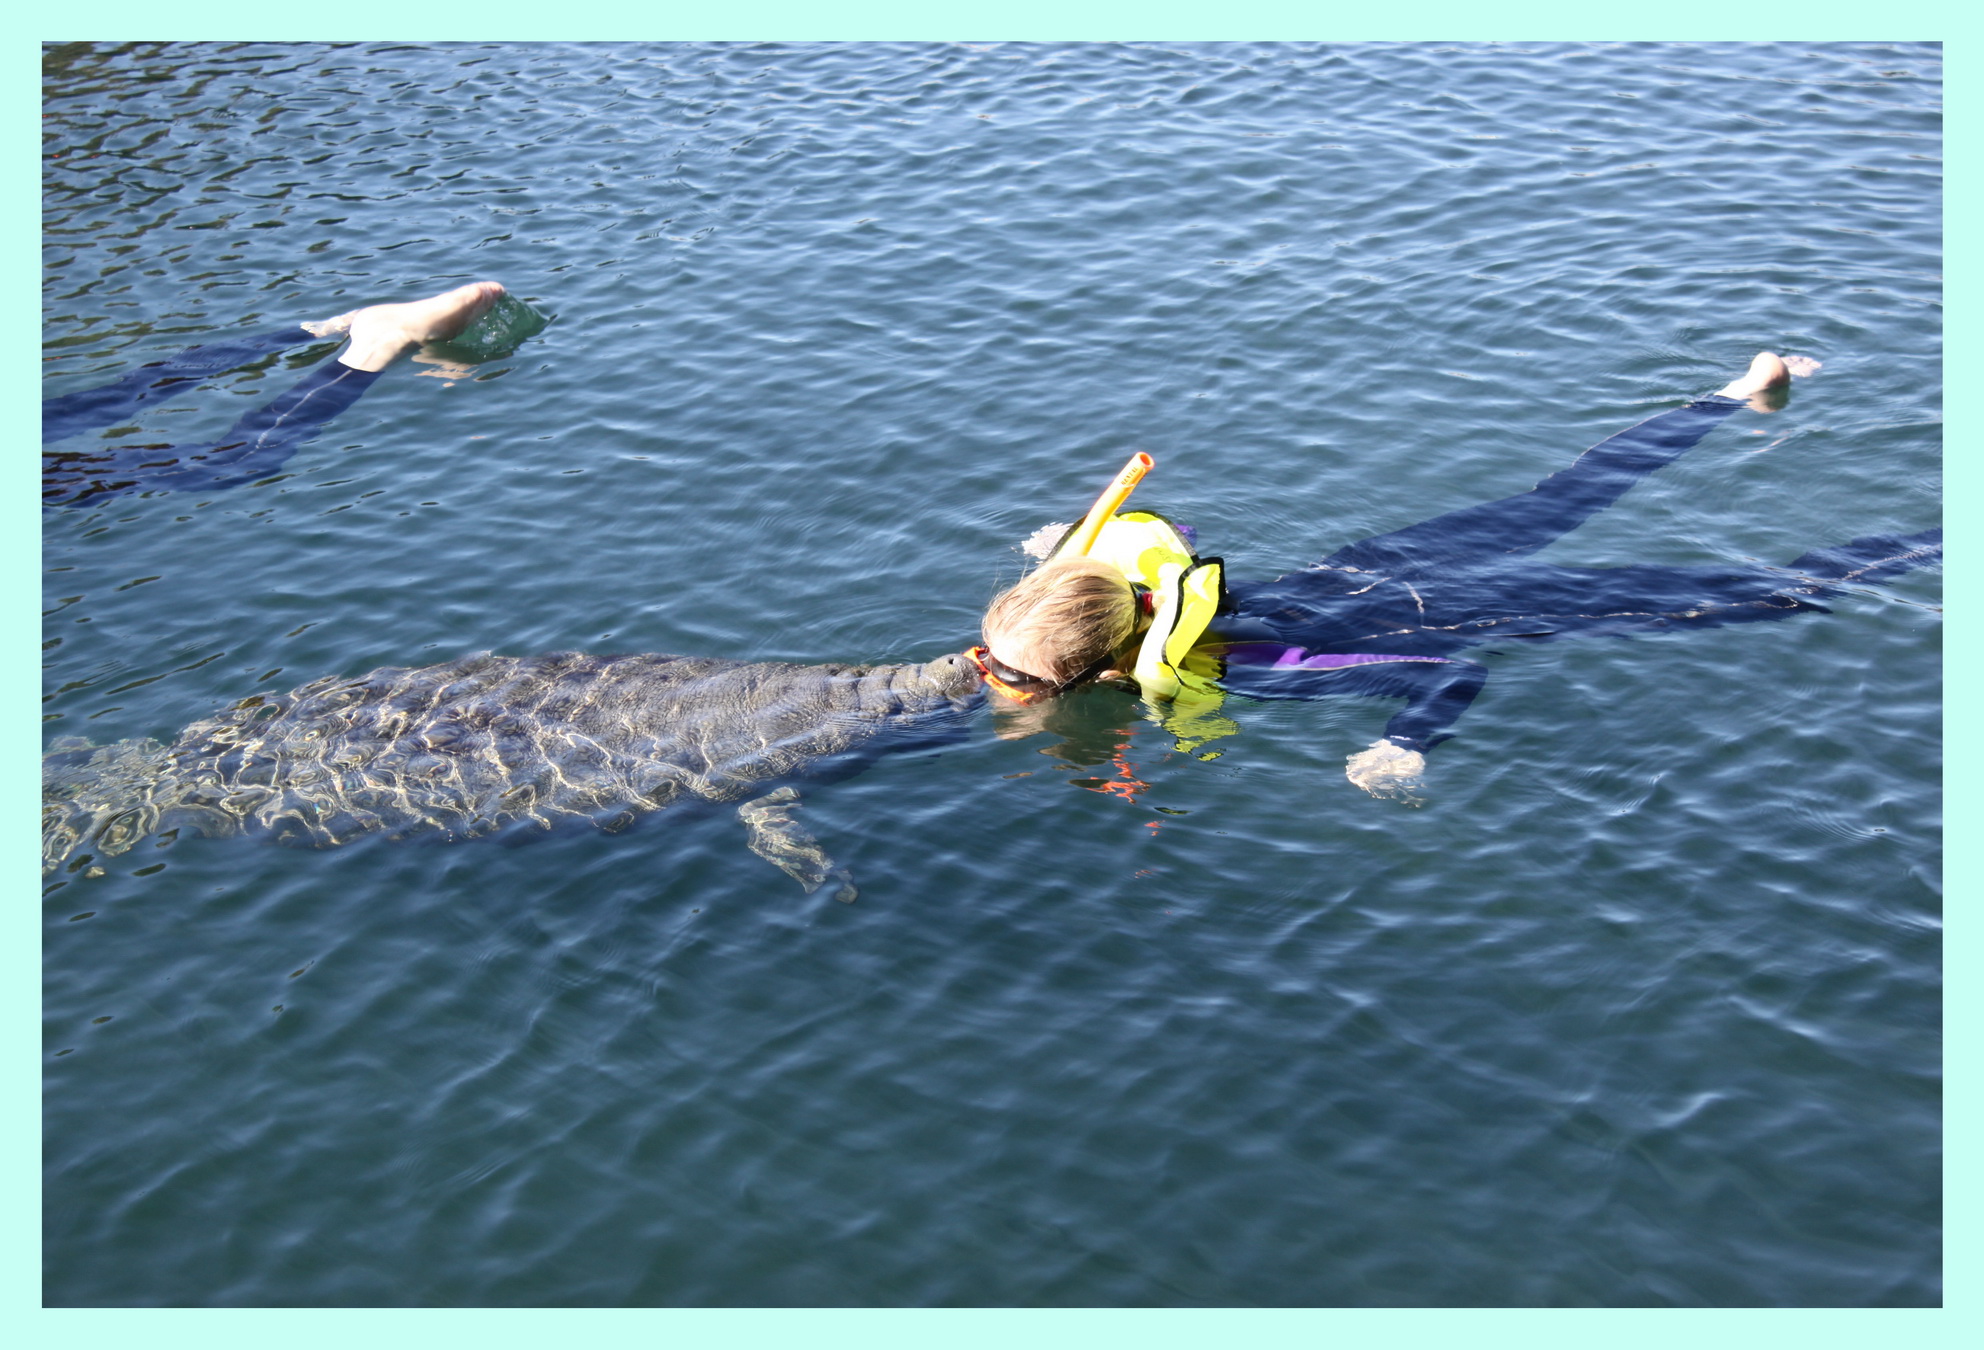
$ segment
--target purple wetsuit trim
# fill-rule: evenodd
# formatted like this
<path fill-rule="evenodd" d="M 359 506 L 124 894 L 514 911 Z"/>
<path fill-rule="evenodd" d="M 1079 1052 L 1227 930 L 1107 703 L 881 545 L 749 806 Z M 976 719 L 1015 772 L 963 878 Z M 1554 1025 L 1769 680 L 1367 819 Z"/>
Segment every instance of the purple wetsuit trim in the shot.
<path fill-rule="evenodd" d="M 1313 653 L 1301 647 L 1265 642 L 1242 642 L 1215 648 L 1216 653 L 1229 664 L 1270 667 L 1280 669 L 1333 669 L 1354 666 L 1401 662 L 1451 664 L 1451 658 L 1428 655 L 1365 653 Z"/>

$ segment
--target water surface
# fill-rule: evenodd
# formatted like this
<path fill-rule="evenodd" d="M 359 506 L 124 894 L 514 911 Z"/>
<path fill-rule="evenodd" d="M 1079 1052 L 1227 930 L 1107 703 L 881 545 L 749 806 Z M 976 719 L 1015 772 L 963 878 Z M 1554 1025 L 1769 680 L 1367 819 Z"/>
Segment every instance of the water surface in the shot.
<path fill-rule="evenodd" d="M 59 878 L 46 896 L 46 1299 L 50 1304 L 1915 1305 L 1939 1303 L 1938 576 L 1919 572 L 1791 622 L 1502 651 L 1416 808 L 1366 797 L 1342 773 L 1396 705 L 1373 701 L 1228 705 L 1241 730 L 1196 758 L 1109 691 L 1060 709 L 1057 732 L 898 758 L 810 796 L 812 826 L 863 887 L 853 907 L 801 894 L 721 812 L 530 844 L 300 850 L 192 839 Z M 1137 501 L 1191 522 L 1237 576 L 1273 576 L 1364 535 L 1524 488 L 1603 435 L 1719 384 L 1764 346 L 1826 362 L 1782 414 L 1740 417 L 1545 557 L 1573 565 L 1781 563 L 1819 545 L 1937 522 L 1940 414 L 1940 52 L 1934 44 L 65 46 L 47 49 L 45 389 L 81 390 L 186 345 L 493 276 L 554 319 L 537 338 L 453 381 L 404 362 L 272 479 L 229 492 L 145 495 L 46 516 L 46 736 L 161 737 L 253 691 L 482 651 L 658 651 L 797 661 L 923 659 L 963 646 L 1029 530 L 1077 510 L 1132 449 L 1159 460 Z M 207 440 L 333 349 L 307 347 L 146 410 L 143 440 Z"/>

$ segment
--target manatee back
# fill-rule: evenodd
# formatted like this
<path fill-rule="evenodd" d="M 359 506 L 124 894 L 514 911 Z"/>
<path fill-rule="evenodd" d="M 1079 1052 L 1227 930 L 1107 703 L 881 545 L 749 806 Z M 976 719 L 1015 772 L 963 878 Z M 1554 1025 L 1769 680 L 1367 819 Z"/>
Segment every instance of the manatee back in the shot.
<path fill-rule="evenodd" d="M 148 741 L 51 753 L 50 782 L 60 779 L 53 827 L 45 804 L 44 849 L 67 857 L 88 838 L 123 847 L 153 830 L 180 828 L 211 836 L 253 830 L 289 843 L 323 848 L 368 834 L 453 840 L 578 822 L 613 832 L 685 795 L 713 801 L 742 801 L 857 751 L 882 734 L 969 707 L 975 685 L 943 660 L 924 666 L 805 666 L 651 654 L 608 656 L 563 652 L 523 658 L 481 654 L 422 668 L 383 668 L 358 677 L 321 678 L 283 695 L 256 695 L 187 728 L 168 748 Z"/>
<path fill-rule="evenodd" d="M 123 853 L 156 829 L 161 810 L 158 792 L 167 780 L 167 748 L 151 738 L 135 738 L 100 747 L 80 737 L 64 737 L 53 742 L 43 758 L 41 838 L 43 872 L 49 873 L 69 864 L 86 865 L 83 854 L 112 856 Z"/>

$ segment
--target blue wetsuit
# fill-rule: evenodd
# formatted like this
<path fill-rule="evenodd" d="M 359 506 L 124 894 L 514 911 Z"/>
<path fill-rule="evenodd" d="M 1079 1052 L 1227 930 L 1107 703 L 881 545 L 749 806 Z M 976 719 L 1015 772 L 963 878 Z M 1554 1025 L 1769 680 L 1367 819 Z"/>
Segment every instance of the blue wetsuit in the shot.
<path fill-rule="evenodd" d="M 1487 668 L 1454 655 L 1481 642 L 1726 625 L 1825 609 L 1806 597 L 1836 594 L 1840 583 L 1880 580 L 1941 556 L 1940 528 L 1906 536 L 1873 536 L 1805 554 L 1781 570 L 1646 566 L 1579 568 L 1536 563 L 1529 557 L 1623 495 L 1635 482 L 1677 458 L 1744 403 L 1717 394 L 1645 420 L 1594 447 L 1526 493 L 1457 511 L 1349 545 L 1312 567 L 1268 582 L 1229 584 L 1229 610 L 1216 621 L 1213 639 L 1226 641 L 1222 685 L 1255 697 L 1312 698 L 1331 693 L 1401 696 L 1409 703 L 1387 723 L 1386 739 L 1420 752 L 1437 743 L 1483 687 Z"/>
<path fill-rule="evenodd" d="M 275 472 L 304 441 L 363 394 L 379 376 L 332 360 L 318 365 L 287 392 L 238 420 L 218 441 L 190 446 L 142 444 L 43 452 L 43 498 L 47 505 L 71 505 L 142 490 L 212 490 L 242 485 Z M 172 357 L 145 365 L 113 384 L 47 399 L 43 403 L 43 446 L 126 421 L 144 405 L 298 343 L 318 340 L 302 327 L 295 327 L 190 348 Z"/>

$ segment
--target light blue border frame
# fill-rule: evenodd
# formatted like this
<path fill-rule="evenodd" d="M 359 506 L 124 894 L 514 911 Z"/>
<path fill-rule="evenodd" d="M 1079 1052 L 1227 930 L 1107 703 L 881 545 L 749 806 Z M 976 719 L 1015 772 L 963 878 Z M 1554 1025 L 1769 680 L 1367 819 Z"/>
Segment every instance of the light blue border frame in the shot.
<path fill-rule="evenodd" d="M 1798 1345 L 1799 1350 L 1905 1337 L 1912 1347 L 1984 1341 L 1974 1316 L 1976 1166 L 1956 1148 L 1947 1160 L 1944 1310 L 537 1310 L 40 1310 L 38 1075 L 15 1094 L 7 1127 L 2 1317 L 33 1345 L 78 1350 L 198 1337 L 201 1345 L 341 1350 L 354 1335 L 400 1343 L 473 1336 L 479 1349 L 507 1350 L 575 1334 L 665 1345 L 870 1350 L 879 1345 L 1001 1350 L 1023 1337 L 1030 1349 L 1189 1346 L 1240 1341 L 1251 1350 L 1345 1341 L 1403 1347 L 1586 1345 L 1602 1336 L 1608 1350 Z M 18 129 L 21 193 L 38 198 L 39 143 L 28 145 L 29 119 L 38 124 L 40 42 L 112 37 L 316 41 L 340 38 L 551 40 L 1173 39 L 1498 40 L 1537 38 L 1944 41 L 1952 143 L 1967 151 L 1973 126 L 1967 31 L 1982 20 L 1951 3 L 1720 5 L 1683 0 L 1633 14 L 1568 3 L 1465 4 L 1442 0 L 1392 7 L 1270 0 L 1019 0 L 972 8 L 895 0 L 735 0 L 718 4 L 412 6 L 368 0 L 300 5 L 253 15 L 206 0 L 169 6 L 102 0 L 64 13 L 37 8 L 7 25 L 38 30 L 8 47 L 37 56 L 34 74 L 4 86 L 5 126 Z M 1946 1138 L 1961 1145 L 1975 1126 L 1976 1001 L 1956 979 L 1947 998 Z M 23 880 L 32 877 L 29 790 L 40 750 L 24 719 L 4 723 L 6 776 L 0 779 L 0 839 Z M 0 664 L 0 686 L 21 709 L 38 700 L 39 617 L 23 587 L 8 590 L 2 631 L 24 635 L 19 658 Z M 5 1023 L 24 1041 L 38 1024 L 38 925 L 9 949 Z M 1951 819 L 1973 821 L 1976 717 L 1958 699 L 1946 721 Z M 11 525 L 0 534 L 9 574 L 24 575 L 39 542 L 38 491 L 24 482 L 0 499 Z M 1961 426 L 1976 419 L 1961 405 L 1952 410 L 1946 515 L 1970 519 L 1980 472 Z M 1946 153 L 1946 237 L 1962 239 L 1973 214 L 1967 159 Z M 34 408 L 38 348 L 25 337 L 8 381 L 9 407 Z M 38 314 L 39 270 L 24 259 L 6 288 L 24 300 L 10 312 Z M 1978 866 L 1960 831 L 1949 869 L 1962 896 Z M 1968 969 L 1975 950 L 1961 922 L 1947 941 L 1946 969 Z M 11 239 L 38 244 L 38 202 L 12 215 Z M 1959 529 L 1949 590 L 1969 589 L 1972 565 Z M 1946 351 L 1969 351 L 1966 311 L 1947 319 Z M 1967 255 L 1946 268 L 1949 295 L 1971 293 Z M 1976 631 L 1962 628 L 1950 640 L 1957 656 L 1973 650 Z"/>

